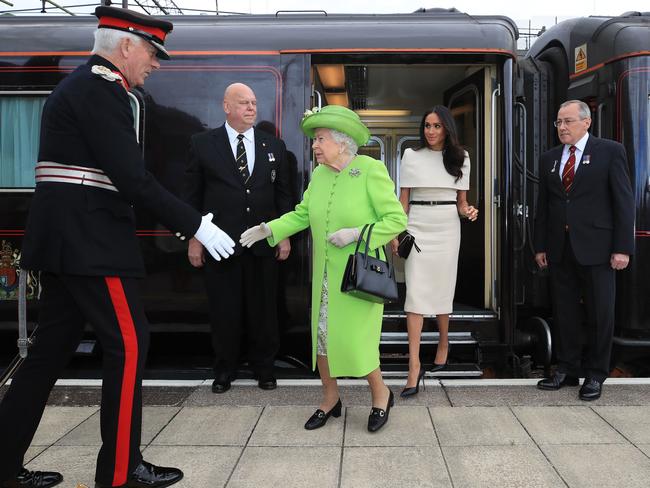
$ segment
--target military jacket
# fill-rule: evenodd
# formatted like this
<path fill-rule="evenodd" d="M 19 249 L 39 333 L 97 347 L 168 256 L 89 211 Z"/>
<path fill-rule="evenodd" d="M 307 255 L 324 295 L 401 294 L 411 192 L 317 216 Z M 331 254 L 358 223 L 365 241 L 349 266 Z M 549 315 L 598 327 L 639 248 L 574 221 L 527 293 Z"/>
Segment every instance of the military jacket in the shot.
<path fill-rule="evenodd" d="M 92 67 L 104 66 L 111 72 L 119 74 L 118 69 L 103 57 L 95 55 L 63 80 L 48 98 L 43 111 L 38 161 L 100 169 L 109 178 L 117 191 L 85 185 L 56 182 L 37 182 L 34 197 L 31 204 L 22 251 L 21 266 L 26 269 L 78 275 L 139 277 L 144 275 L 144 267 L 138 240 L 133 206 L 144 207 L 171 231 L 193 236 L 200 224 L 201 214 L 163 188 L 146 168 L 133 126 L 134 121 L 126 90 L 117 77 L 106 75 L 107 70 Z"/>

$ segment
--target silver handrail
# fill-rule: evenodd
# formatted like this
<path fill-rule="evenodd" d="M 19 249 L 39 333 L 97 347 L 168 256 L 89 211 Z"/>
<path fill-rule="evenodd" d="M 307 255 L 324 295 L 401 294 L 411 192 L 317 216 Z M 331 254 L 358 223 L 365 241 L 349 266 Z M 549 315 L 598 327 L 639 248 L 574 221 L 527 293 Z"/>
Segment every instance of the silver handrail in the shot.
<path fill-rule="evenodd" d="M 492 283 L 492 306 L 496 308 L 497 299 L 496 296 L 496 252 L 495 233 L 496 211 L 496 207 L 500 203 L 497 201 L 495 206 L 496 178 L 496 160 L 497 156 L 496 141 L 496 124 L 497 120 L 496 100 L 497 96 L 501 94 L 501 88 L 499 83 L 493 91 L 491 98 L 491 113 L 492 117 L 491 130 L 491 168 L 492 188 L 490 192 L 490 237 L 491 243 L 490 264 Z"/>
<path fill-rule="evenodd" d="M 515 104 L 521 111 L 523 118 L 523 124 L 521 124 L 523 131 L 523 141 L 520 145 L 520 149 L 522 157 L 520 161 L 523 167 L 522 172 L 522 200 L 521 219 L 522 239 L 521 243 L 516 250 L 520 250 L 524 248 L 526 244 L 526 230 L 527 208 L 527 110 L 525 105 L 520 102 L 516 102 Z"/>
<path fill-rule="evenodd" d="M 322 96 L 319 91 L 318 91 L 314 89 L 312 93 L 318 97 L 318 108 L 321 109 L 322 107 Z"/>
<path fill-rule="evenodd" d="M 602 114 L 605 104 L 606 103 L 602 102 L 597 106 L 597 129 L 598 133 L 597 135 L 598 137 L 602 137 Z"/>

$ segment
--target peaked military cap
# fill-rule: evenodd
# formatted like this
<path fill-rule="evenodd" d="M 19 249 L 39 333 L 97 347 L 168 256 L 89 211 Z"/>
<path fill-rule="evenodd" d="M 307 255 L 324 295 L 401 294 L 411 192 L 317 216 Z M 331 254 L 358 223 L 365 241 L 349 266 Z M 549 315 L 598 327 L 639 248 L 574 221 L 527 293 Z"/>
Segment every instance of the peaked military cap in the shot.
<path fill-rule="evenodd" d="M 98 28 L 109 28 L 124 31 L 138 36 L 144 39 L 156 48 L 158 57 L 165 59 L 170 59 L 169 54 L 164 47 L 165 36 L 173 29 L 173 23 L 127 9 L 103 6 L 100 6 L 95 9 L 95 14 L 99 20 Z"/>

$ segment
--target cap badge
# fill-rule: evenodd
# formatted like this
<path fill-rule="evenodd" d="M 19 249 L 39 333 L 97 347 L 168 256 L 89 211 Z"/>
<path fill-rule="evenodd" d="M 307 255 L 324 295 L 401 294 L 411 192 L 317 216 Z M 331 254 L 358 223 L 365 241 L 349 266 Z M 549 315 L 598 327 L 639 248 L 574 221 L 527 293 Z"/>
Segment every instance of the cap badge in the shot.
<path fill-rule="evenodd" d="M 100 76 L 104 79 L 108 81 L 122 81 L 122 77 L 118 74 L 112 71 L 108 68 L 104 66 L 100 65 L 93 65 L 91 69 L 92 73 Z"/>

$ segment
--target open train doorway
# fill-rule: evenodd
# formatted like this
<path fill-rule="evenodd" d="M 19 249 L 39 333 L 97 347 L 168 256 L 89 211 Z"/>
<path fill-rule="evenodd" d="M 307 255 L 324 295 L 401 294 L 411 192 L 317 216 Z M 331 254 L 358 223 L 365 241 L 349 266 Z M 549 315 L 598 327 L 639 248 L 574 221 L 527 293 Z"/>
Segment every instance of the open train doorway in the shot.
<path fill-rule="evenodd" d="M 490 65 L 453 63 L 443 64 L 425 56 L 409 58 L 405 64 L 405 55 L 391 56 L 383 54 L 375 59 L 366 55 L 312 56 L 312 75 L 314 91 L 314 103 L 343 105 L 356 111 L 371 131 L 371 141 L 358 152 L 383 161 L 396 184 L 397 194 L 400 188 L 399 173 L 402 156 L 407 148 L 416 148 L 420 146 L 419 129 L 423 113 L 432 106 L 439 104 L 449 107 L 455 119 L 461 143 L 469 153 L 471 162 L 470 187 L 467 200 L 481 210 L 480 217 L 476 222 L 461 221 L 461 241 L 454 309 L 451 319 L 452 330 L 463 330 L 472 317 L 482 321 L 495 319 L 498 306 L 494 287 L 496 260 L 496 224 L 489 211 L 491 207 L 489 182 L 493 182 L 490 153 L 491 145 L 490 137 L 491 123 L 485 114 L 490 114 L 490 91 L 495 68 Z M 400 301 L 386 306 L 382 340 L 382 344 L 403 344 L 406 338 L 404 305 L 405 291 L 403 260 L 397 259 L 395 264 L 400 293 Z M 436 329 L 433 317 L 425 321 L 424 334 L 435 334 Z"/>

